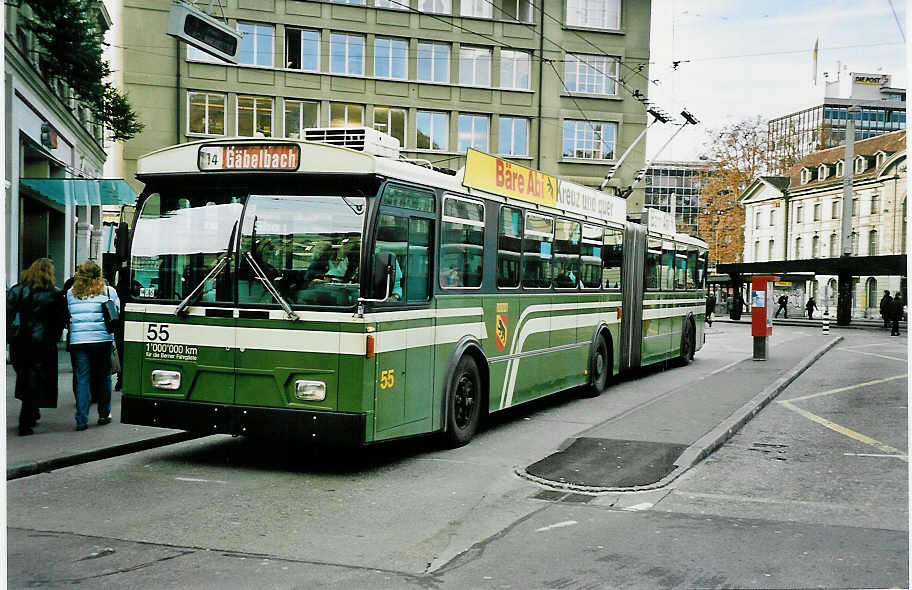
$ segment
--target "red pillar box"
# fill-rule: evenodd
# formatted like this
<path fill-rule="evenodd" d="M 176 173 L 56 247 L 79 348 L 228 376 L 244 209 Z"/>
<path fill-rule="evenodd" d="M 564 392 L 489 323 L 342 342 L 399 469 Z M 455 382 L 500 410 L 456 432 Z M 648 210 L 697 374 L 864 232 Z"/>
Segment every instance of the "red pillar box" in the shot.
<path fill-rule="evenodd" d="M 767 360 L 767 339 L 772 333 L 772 321 L 774 314 L 773 285 L 780 278 L 776 276 L 753 276 L 751 282 L 751 306 L 753 346 L 753 360 Z"/>

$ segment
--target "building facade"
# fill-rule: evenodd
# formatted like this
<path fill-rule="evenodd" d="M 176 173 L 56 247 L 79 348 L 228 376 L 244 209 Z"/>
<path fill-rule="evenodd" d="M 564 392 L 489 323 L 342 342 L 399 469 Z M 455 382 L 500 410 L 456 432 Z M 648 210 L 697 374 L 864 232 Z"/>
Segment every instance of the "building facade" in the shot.
<path fill-rule="evenodd" d="M 700 196 L 704 182 L 704 164 L 700 162 L 665 162 L 657 161 L 648 167 L 644 178 L 645 192 L 645 206 L 657 208 L 675 214 L 677 231 L 695 236 L 699 235 L 697 228 L 700 209 Z"/>
<path fill-rule="evenodd" d="M 4 50 L 4 98 L 7 108 L 5 126 L 5 178 L 6 276 L 7 286 L 17 282 L 21 272 L 39 258 L 52 258 L 55 262 L 58 286 L 74 273 L 76 264 L 90 258 L 101 263 L 103 226 L 102 205 L 119 203 L 134 196 L 125 184 L 101 180 L 105 157 L 103 130 L 93 119 L 88 109 L 74 97 L 72 90 L 60 80 L 48 79 L 42 72 L 37 58 L 40 47 L 26 23 L 36 17 L 27 1 L 6 4 Z M 100 0 L 94 7 L 98 25 L 106 30 L 112 21 Z"/>
<path fill-rule="evenodd" d="M 816 152 L 802 159 L 783 177 L 761 177 L 754 181 L 740 198 L 745 210 L 744 262 L 754 262 L 841 257 L 841 227 L 843 188 L 846 166 L 852 166 L 852 255 L 870 256 L 906 253 L 906 131 L 900 131 L 856 142 L 854 162 L 844 162 L 844 146 Z M 884 290 L 896 291 L 902 288 L 902 276 L 859 276 L 856 280 L 853 302 L 853 315 L 871 317 L 879 316 L 879 300 Z M 798 308 L 803 304 L 802 297 L 813 296 L 821 309 L 835 306 L 837 276 L 818 275 L 798 288 Z"/>
<path fill-rule="evenodd" d="M 632 94 L 647 95 L 650 18 L 650 1 L 619 0 L 545 0 L 537 5 L 527 0 L 349 0 L 345 2 L 298 0 L 229 0 L 223 10 L 229 24 L 244 34 L 239 65 L 229 65 L 163 34 L 170 1 L 125 0 L 122 10 L 124 87 L 147 129 L 124 146 L 121 174 L 132 179 L 137 156 L 174 143 L 226 136 L 301 137 L 306 127 L 369 126 L 399 138 L 403 157 L 424 159 L 441 168 L 460 169 L 470 146 L 589 186 L 598 186 L 619 156 L 645 127 L 645 106 Z M 644 144 L 625 161 L 617 182 L 629 181 L 645 161 Z M 628 209 L 642 208 L 642 189 L 630 196 Z"/>
<path fill-rule="evenodd" d="M 856 139 L 867 139 L 906 128 L 906 89 L 892 88 L 890 75 L 853 73 L 849 75 L 851 83 L 847 99 L 829 95 L 838 91 L 839 83 L 827 84 L 827 93 L 822 104 L 770 120 L 768 124 L 768 135 L 772 167 L 782 172 L 779 163 L 785 161 L 790 165 L 799 159 L 815 151 L 843 145 L 848 117 L 847 109 L 855 104 L 863 109 L 856 117 Z"/>

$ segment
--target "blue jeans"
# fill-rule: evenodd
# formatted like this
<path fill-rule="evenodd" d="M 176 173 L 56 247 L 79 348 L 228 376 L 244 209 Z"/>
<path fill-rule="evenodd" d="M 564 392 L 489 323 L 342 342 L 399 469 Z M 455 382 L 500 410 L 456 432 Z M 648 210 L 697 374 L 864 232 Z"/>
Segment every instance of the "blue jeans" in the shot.
<path fill-rule="evenodd" d="M 74 363 L 73 369 L 75 374 L 77 407 L 75 417 L 78 426 L 87 425 L 89 409 L 93 390 L 98 401 L 98 411 L 99 419 L 110 416 L 112 391 L 111 382 L 111 342 L 97 343 L 79 344 L 71 345 L 71 352 Z"/>

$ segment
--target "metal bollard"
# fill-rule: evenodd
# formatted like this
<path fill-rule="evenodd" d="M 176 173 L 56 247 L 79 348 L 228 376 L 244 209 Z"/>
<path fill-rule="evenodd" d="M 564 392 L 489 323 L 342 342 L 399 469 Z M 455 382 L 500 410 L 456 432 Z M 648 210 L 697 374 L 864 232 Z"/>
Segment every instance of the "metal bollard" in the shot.
<path fill-rule="evenodd" d="M 822 334 L 824 335 L 828 335 L 829 333 L 829 321 L 828 317 L 825 316 L 822 321 Z"/>

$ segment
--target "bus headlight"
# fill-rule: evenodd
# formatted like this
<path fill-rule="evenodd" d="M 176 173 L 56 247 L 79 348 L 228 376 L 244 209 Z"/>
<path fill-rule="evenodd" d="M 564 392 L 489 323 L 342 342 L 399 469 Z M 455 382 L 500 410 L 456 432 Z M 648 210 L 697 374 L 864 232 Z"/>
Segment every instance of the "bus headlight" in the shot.
<path fill-rule="evenodd" d="M 297 380 L 295 383 L 295 397 L 300 400 L 305 401 L 321 401 L 325 400 L 326 394 L 326 387 L 324 382 L 319 381 Z"/>
<path fill-rule="evenodd" d="M 176 390 L 180 388 L 181 380 L 181 375 L 179 371 L 159 370 L 153 370 L 151 378 L 152 384 L 155 388 L 169 390 Z"/>

